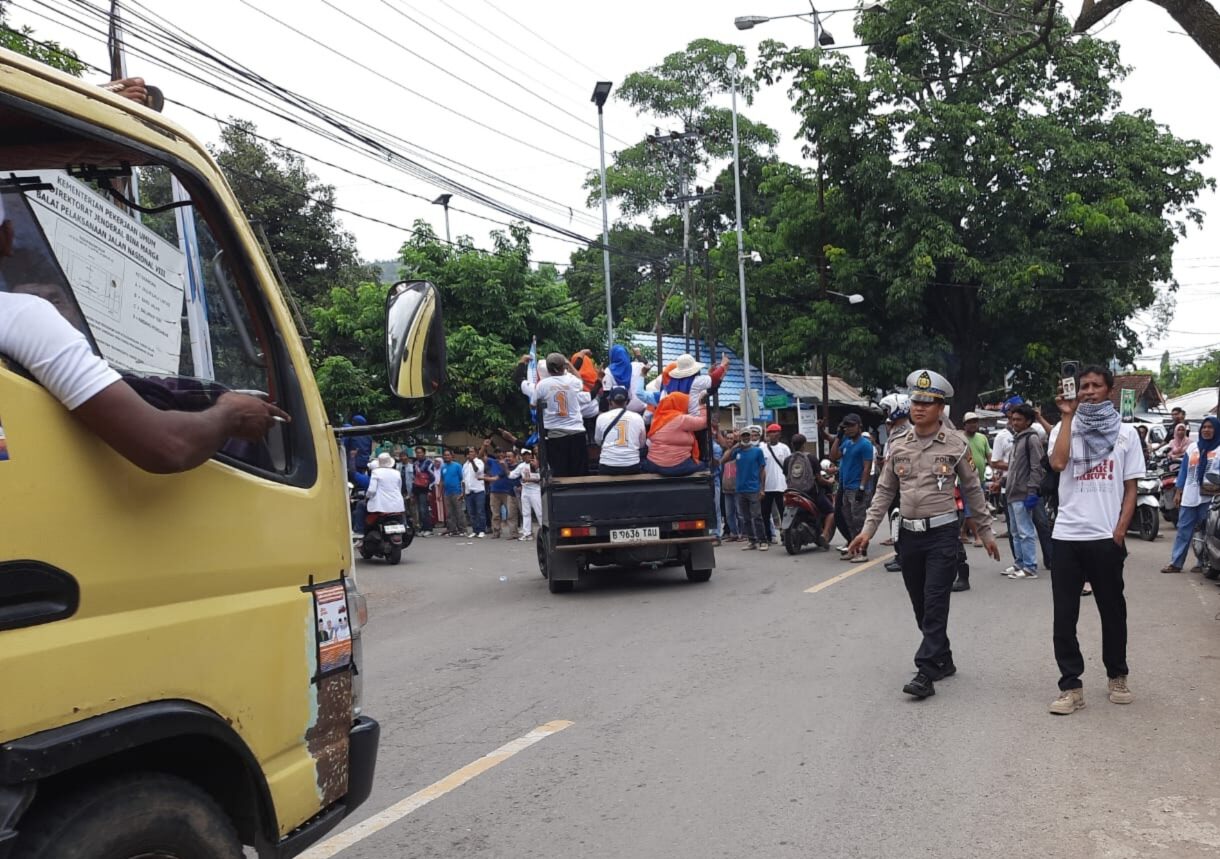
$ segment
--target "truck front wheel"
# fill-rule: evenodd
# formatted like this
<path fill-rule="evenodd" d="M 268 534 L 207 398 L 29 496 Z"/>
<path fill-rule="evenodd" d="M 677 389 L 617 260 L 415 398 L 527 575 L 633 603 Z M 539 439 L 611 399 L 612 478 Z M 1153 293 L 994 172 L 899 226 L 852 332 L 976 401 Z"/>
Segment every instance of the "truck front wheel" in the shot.
<path fill-rule="evenodd" d="M 152 856 L 161 859 L 242 859 L 242 846 L 231 821 L 209 795 L 186 780 L 163 774 L 145 773 L 120 777 L 78 789 L 31 811 L 30 816 L 20 822 L 13 859 L 135 859 Z"/>

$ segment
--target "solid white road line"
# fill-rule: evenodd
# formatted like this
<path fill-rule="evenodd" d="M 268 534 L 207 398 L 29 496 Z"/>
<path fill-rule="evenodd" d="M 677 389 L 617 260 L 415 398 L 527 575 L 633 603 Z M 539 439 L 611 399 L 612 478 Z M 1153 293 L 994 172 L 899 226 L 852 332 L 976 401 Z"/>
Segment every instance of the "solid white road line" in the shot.
<path fill-rule="evenodd" d="M 454 790 L 474 778 L 542 740 L 572 725 L 572 721 L 556 720 L 537 727 L 525 735 L 509 742 L 492 752 L 342 832 L 300 854 L 300 859 L 327 859 L 407 816 L 434 800 Z"/>
<path fill-rule="evenodd" d="M 807 589 L 803 592 L 811 594 L 816 593 L 850 577 L 867 570 L 877 565 L 890 560 L 895 556 L 892 552 L 864 564 L 858 565 L 854 565 L 846 571 Z"/>

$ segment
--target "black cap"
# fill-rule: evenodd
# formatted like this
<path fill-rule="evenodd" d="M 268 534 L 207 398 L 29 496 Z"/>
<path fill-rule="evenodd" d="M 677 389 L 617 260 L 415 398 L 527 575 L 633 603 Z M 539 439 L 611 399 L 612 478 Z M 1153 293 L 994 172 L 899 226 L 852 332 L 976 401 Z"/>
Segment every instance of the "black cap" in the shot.
<path fill-rule="evenodd" d="M 843 425 L 861 425 L 862 423 L 861 417 L 855 413 L 848 413 L 843 419 L 841 423 Z"/>
<path fill-rule="evenodd" d="M 608 393 L 608 398 L 610 402 L 623 402 L 629 399 L 629 394 L 626 388 L 622 386 L 613 386 Z"/>

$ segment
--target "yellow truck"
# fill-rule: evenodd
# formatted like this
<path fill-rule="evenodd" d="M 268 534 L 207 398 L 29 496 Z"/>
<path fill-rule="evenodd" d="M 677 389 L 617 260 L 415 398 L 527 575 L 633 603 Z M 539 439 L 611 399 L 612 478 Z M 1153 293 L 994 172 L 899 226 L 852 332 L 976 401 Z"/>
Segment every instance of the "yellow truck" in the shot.
<path fill-rule="evenodd" d="M 141 396 L 161 409 L 205 410 L 227 391 L 242 391 L 275 404 L 288 415 L 258 442 L 230 440 L 200 467 L 168 475 L 141 470 L 98 438 L 18 361 L 0 359 L 0 859 L 237 859 L 248 844 L 262 857 L 294 857 L 320 838 L 370 795 L 378 742 L 378 723 L 361 712 L 361 631 L 367 612 L 353 575 L 345 462 L 336 433 L 389 431 L 425 422 L 444 371 L 444 342 L 437 290 L 427 283 L 396 283 L 387 294 L 387 376 L 392 393 L 415 401 L 414 414 L 396 423 L 344 431 L 331 427 L 291 312 L 233 193 L 205 148 L 179 127 L 145 106 L 0 49 L 0 193 L 9 248 L 0 259 L 0 292 L 27 293 L 50 301 Z M 132 185 L 169 179 L 176 202 L 158 212 L 142 212 Z"/>

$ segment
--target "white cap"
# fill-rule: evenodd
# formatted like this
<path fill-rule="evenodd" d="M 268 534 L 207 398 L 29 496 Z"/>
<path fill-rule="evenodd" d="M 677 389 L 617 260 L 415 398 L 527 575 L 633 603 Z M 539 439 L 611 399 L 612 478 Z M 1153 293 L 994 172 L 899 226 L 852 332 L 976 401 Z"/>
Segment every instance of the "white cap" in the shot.
<path fill-rule="evenodd" d="M 978 414 L 972 411 L 966 413 L 963 417 L 963 423 L 971 421 L 980 419 Z"/>

